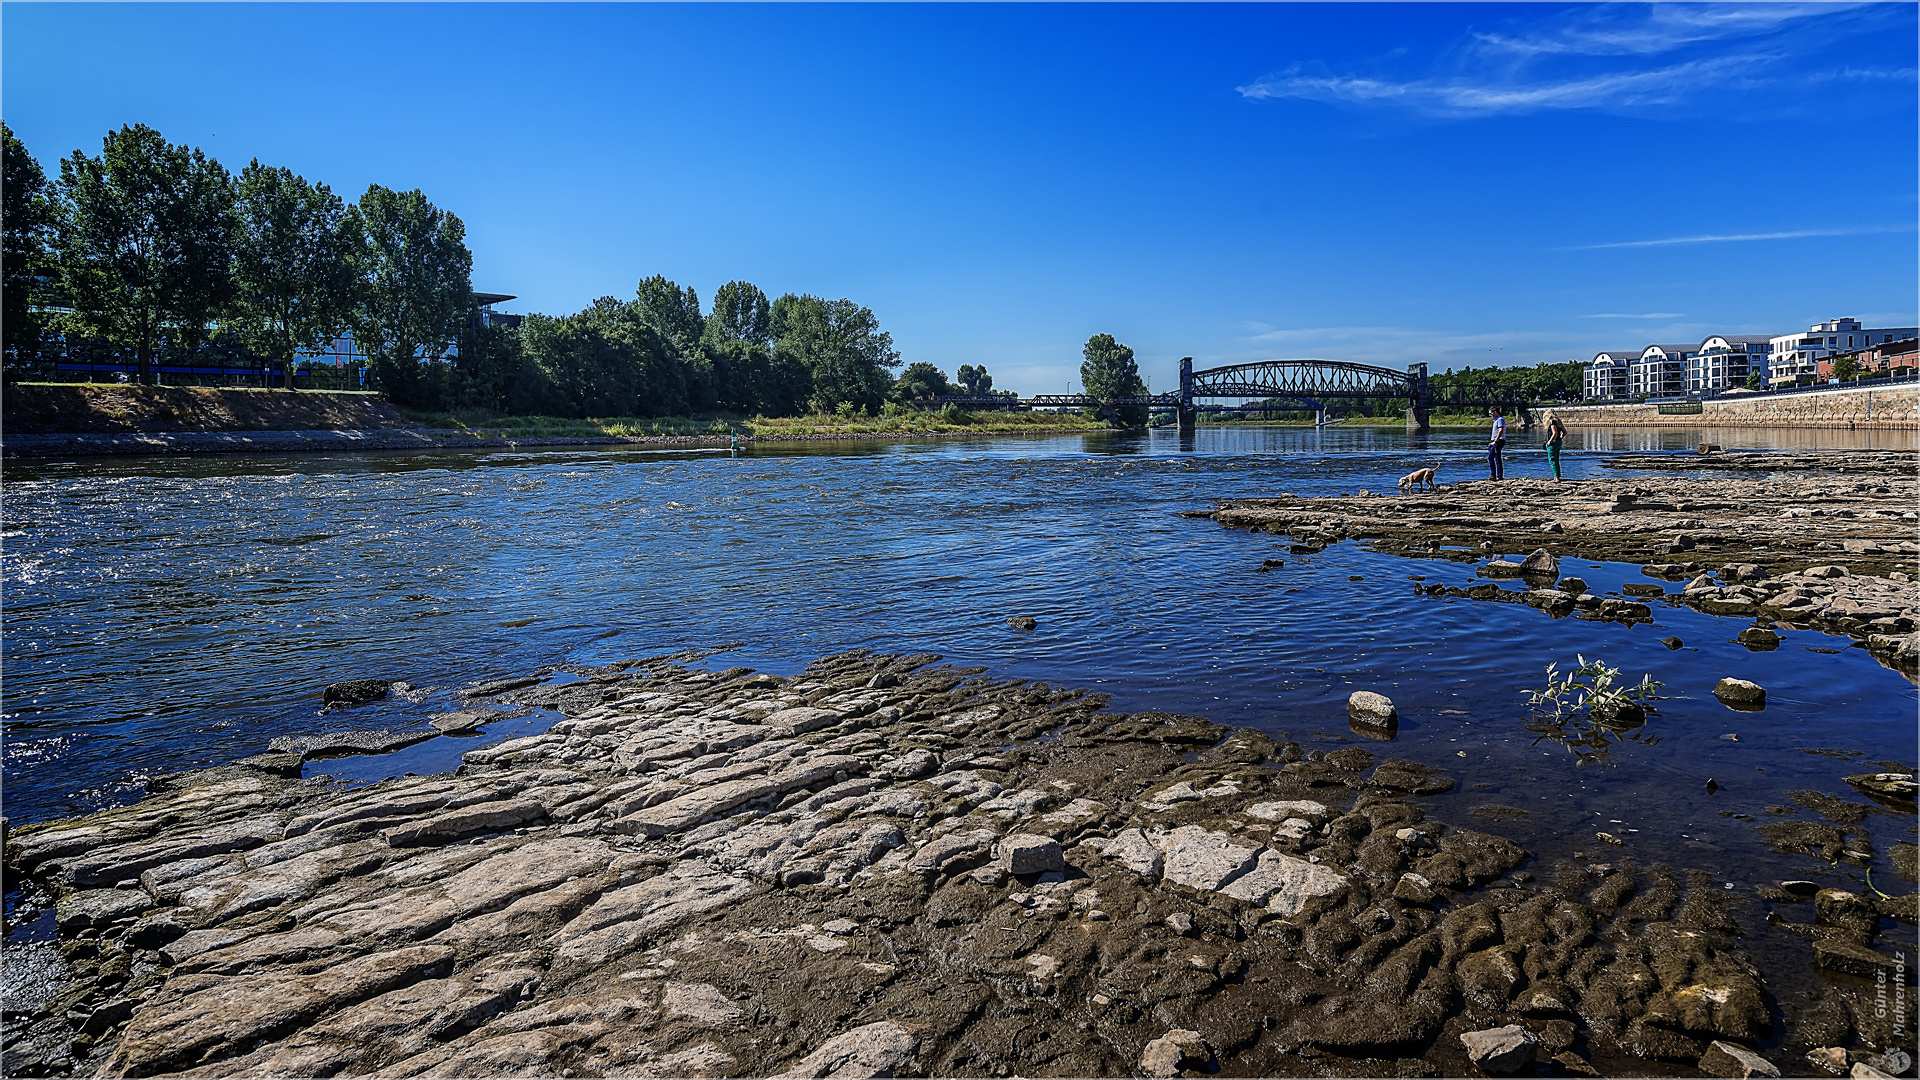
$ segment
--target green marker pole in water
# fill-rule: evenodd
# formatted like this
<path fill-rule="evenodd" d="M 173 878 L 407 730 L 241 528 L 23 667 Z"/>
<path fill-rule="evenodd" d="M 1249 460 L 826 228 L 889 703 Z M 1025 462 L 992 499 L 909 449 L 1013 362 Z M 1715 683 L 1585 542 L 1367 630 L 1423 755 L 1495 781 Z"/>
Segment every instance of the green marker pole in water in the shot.
<path fill-rule="evenodd" d="M 730 426 L 730 457 L 737 458 L 739 451 L 739 447 L 737 431 Z"/>

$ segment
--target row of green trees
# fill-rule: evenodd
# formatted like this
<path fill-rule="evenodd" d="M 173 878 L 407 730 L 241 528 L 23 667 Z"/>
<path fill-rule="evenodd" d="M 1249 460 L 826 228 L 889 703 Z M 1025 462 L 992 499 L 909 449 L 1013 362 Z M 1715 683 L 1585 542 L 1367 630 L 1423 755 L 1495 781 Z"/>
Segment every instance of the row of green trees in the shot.
<path fill-rule="evenodd" d="M 1584 362 L 1575 360 L 1556 363 L 1541 362 L 1531 367 L 1489 367 L 1478 369 L 1469 366 L 1429 375 L 1429 385 L 1437 400 L 1442 400 L 1451 391 L 1467 396 L 1480 396 L 1475 389 L 1483 387 L 1517 387 L 1536 401 L 1577 401 L 1583 393 Z"/>
<path fill-rule="evenodd" d="M 10 129 L 4 129 L 4 351 L 10 368 L 32 361 L 54 339 L 104 344 L 137 365 L 142 381 L 151 381 L 162 351 L 189 355 L 216 342 L 252 352 L 291 372 L 297 353 L 317 351 L 339 334 L 352 333 L 378 377 L 402 378 L 425 358 L 443 357 L 471 319 L 470 257 L 459 218 L 430 204 L 421 193 L 373 186 L 352 206 L 321 184 L 310 184 L 287 169 L 252 161 L 237 177 L 197 148 L 171 144 L 153 128 L 134 124 L 108 134 L 97 157 L 74 151 L 52 182 Z"/>
<path fill-rule="evenodd" d="M 85 346 L 137 365 L 141 381 L 153 380 L 161 354 L 187 359 L 208 348 L 266 358 L 291 374 L 298 355 L 320 352 L 336 337 L 349 334 L 368 358 L 372 383 L 400 404 L 426 409 L 482 408 L 517 414 L 661 416 L 713 412 L 779 416 L 810 410 L 877 414 L 889 400 L 904 403 L 955 391 L 943 373 L 924 363 L 894 377 L 900 357 L 872 311 L 849 300 L 788 293 L 773 300 L 750 282 L 722 285 L 705 313 L 696 292 L 657 275 L 640 282 L 632 300 L 604 297 L 571 316 L 532 315 L 513 328 L 477 318 L 463 222 L 419 193 L 371 186 L 354 205 L 287 169 L 252 162 L 236 177 L 197 148 L 171 144 L 154 129 L 136 124 L 108 134 L 97 157 L 74 151 L 52 181 L 12 131 L 0 124 L 4 140 L 4 351 L 9 372 L 30 368 L 55 347 Z M 962 366 L 957 385 L 968 393 L 992 391 L 986 369 Z"/>
<path fill-rule="evenodd" d="M 734 280 L 716 290 L 711 310 L 703 313 L 697 292 L 658 275 L 641 281 L 632 300 L 604 296 L 579 313 L 557 317 L 529 315 L 516 330 L 488 329 L 447 367 L 448 386 L 434 388 L 441 404 L 563 416 L 674 415 L 715 412 L 785 417 L 807 411 L 876 414 L 896 395 L 899 355 L 871 310 L 847 300 L 789 293 L 772 300 L 754 284 Z"/>

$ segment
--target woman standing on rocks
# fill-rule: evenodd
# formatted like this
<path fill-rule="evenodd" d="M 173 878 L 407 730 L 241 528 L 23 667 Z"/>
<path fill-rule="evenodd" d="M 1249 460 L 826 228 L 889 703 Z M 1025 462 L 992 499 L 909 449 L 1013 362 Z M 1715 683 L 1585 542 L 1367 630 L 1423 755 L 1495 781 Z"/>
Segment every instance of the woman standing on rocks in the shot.
<path fill-rule="evenodd" d="M 1555 412 L 1549 411 L 1547 415 L 1547 432 L 1546 447 L 1549 464 L 1556 482 L 1562 481 L 1561 462 L 1561 455 L 1567 431 L 1566 427 Z"/>

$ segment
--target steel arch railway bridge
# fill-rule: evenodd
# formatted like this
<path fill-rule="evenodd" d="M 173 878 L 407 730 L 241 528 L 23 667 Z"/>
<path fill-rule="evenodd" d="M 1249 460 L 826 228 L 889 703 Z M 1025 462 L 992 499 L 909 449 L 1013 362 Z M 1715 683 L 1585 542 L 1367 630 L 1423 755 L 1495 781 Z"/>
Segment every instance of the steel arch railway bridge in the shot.
<path fill-rule="evenodd" d="M 1391 399 L 1406 400 L 1408 429 L 1425 429 L 1434 406 L 1486 408 L 1494 405 L 1524 411 L 1534 400 L 1518 383 L 1450 387 L 1439 396 L 1430 388 L 1425 362 L 1408 365 L 1406 371 L 1336 360 L 1269 360 L 1194 371 L 1190 357 L 1180 360 L 1179 390 L 1159 394 L 1102 399 L 1085 394 L 1036 395 L 1024 398 L 957 396 L 943 397 L 938 401 L 963 406 L 1094 407 L 1106 416 L 1119 407 L 1173 408 L 1182 432 L 1193 431 L 1200 411 L 1238 411 L 1246 407 L 1200 403 L 1202 398 L 1297 402 L 1325 417 L 1328 402 Z"/>

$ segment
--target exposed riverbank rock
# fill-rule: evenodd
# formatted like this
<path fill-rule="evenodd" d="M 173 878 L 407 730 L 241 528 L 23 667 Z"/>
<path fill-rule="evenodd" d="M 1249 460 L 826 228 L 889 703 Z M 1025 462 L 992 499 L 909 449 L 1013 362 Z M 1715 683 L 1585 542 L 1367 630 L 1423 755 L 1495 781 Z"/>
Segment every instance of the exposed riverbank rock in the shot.
<path fill-rule="evenodd" d="M 469 751 L 459 772 L 358 787 L 229 768 L 189 775 L 140 803 L 12 831 L 8 864 L 59 901 L 55 985 L 37 996 L 8 1051 L 9 1075 L 701 1076 L 1109 1075 L 1205 1068 L 1226 1075 L 1458 1074 L 1469 1067 L 1454 1018 L 1470 1014 L 1480 1030 L 1519 1026 L 1560 1054 L 1578 1043 L 1597 1069 L 1621 1074 L 1697 1062 L 1714 1039 L 1750 1045 L 1773 1034 L 1765 989 L 1741 949 L 1718 882 L 1621 865 L 1563 863 L 1522 871 L 1532 856 L 1509 840 L 1431 819 L 1413 794 L 1453 787 L 1437 768 L 1348 746 L 1328 753 L 1180 715 L 1108 713 L 1099 695 L 858 651 L 821 660 L 793 679 L 640 660 L 591 671 L 547 697 L 564 716 L 546 732 Z M 1845 1018 L 1823 1030 L 1824 1045 L 1852 1037 Z"/>
<path fill-rule="evenodd" d="M 1397 726 L 1398 715 L 1396 706 L 1387 696 L 1371 691 L 1356 691 L 1351 694 L 1347 703 L 1347 715 L 1352 722 L 1382 729 L 1390 729 Z"/>
<path fill-rule="evenodd" d="M 1717 1040 L 1710 1044 L 1706 1053 L 1699 1062 L 1700 1071 L 1707 1076 L 1734 1078 L 1740 1080 L 1755 1077 L 1779 1078 L 1781 1074 L 1778 1067 L 1751 1050 L 1735 1044 Z"/>
<path fill-rule="evenodd" d="M 1478 561 L 1497 552 L 1533 551 L 1646 564 L 1648 574 L 1694 583 L 1672 600 L 1711 614 L 1765 618 L 1773 623 L 1849 637 L 1866 645 L 1875 658 L 1915 679 L 1920 676 L 1920 543 L 1913 534 L 1920 517 L 1920 483 L 1908 454 L 1850 453 L 1846 455 L 1713 455 L 1713 464 L 1766 461 L 1766 479 L 1643 475 L 1632 478 L 1459 484 L 1437 493 L 1234 499 L 1206 515 L 1224 526 L 1295 538 L 1319 549 L 1341 538 L 1363 541 L 1375 548 L 1417 557 Z M 1637 455 L 1608 462 L 1613 467 L 1684 469 L 1701 460 L 1691 455 Z M 1536 606 L 1550 615 L 1632 622 L 1651 619 L 1651 611 L 1566 610 L 1544 603 Z M 1481 577 L 1531 577 L 1527 562 L 1496 558 L 1478 568 Z M 1436 584 L 1422 590 L 1429 596 L 1454 597 L 1472 593 Z M 1657 586 L 1627 587 L 1627 595 L 1657 596 Z M 1512 589 L 1468 598 L 1513 599 Z M 1675 550 L 1701 561 L 1669 562 Z"/>
<path fill-rule="evenodd" d="M 1759 685 L 1750 681 L 1729 677 L 1719 680 L 1713 691 L 1715 697 L 1728 706 L 1739 710 L 1752 711 L 1764 708 L 1766 701 L 1766 691 Z"/>
<path fill-rule="evenodd" d="M 1462 1035 L 1461 1040 L 1467 1049 L 1469 1060 L 1483 1073 L 1496 1076 L 1512 1075 L 1533 1062 L 1539 1041 L 1528 1031 L 1517 1024 L 1499 1028 L 1469 1032 Z"/>
<path fill-rule="evenodd" d="M 346 680 L 327 686 L 322 693 L 323 702 L 330 705 L 355 705 L 382 699 L 387 696 L 395 680 L 362 678 Z"/>
<path fill-rule="evenodd" d="M 271 752 L 298 755 L 304 759 L 349 755 L 387 753 L 434 737 L 440 732 L 433 730 L 417 730 L 397 732 L 385 730 L 363 730 L 359 731 L 337 731 L 305 736 L 283 736 L 272 739 L 268 746 Z"/>

